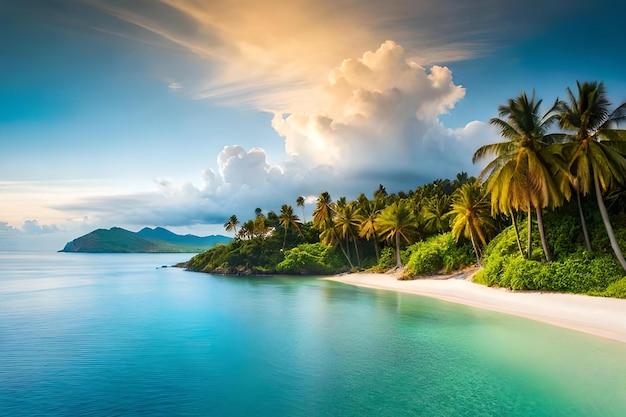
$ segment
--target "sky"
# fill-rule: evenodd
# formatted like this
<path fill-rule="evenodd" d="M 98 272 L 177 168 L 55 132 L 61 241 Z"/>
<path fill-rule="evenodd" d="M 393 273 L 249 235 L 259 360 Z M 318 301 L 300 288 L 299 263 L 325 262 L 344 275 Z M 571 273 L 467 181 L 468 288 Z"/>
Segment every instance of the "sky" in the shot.
<path fill-rule="evenodd" d="M 305 218 L 311 214 L 317 195 L 327 190 L 333 198 L 371 196 L 381 183 L 389 192 L 407 191 L 438 178 L 453 178 L 461 171 L 477 176 L 482 166 L 472 164 L 471 156 L 479 146 L 501 140 L 488 122 L 508 99 L 534 90 L 546 105 L 565 96 L 567 87 L 575 88 L 576 81 L 603 81 L 614 104 L 626 102 L 626 61 L 621 32 L 626 5 L 606 0 L 591 1 L 535 0 L 509 2 L 498 0 L 323 0 L 309 1 L 207 0 L 0 0 L 0 250 L 59 250 L 68 241 L 98 228 L 122 227 L 132 230 L 160 226 L 182 234 L 227 234 L 222 226 L 233 213 L 242 221 L 254 217 L 255 209 L 279 211 L 282 204 L 294 205 L 298 195 L 306 198 Z"/>

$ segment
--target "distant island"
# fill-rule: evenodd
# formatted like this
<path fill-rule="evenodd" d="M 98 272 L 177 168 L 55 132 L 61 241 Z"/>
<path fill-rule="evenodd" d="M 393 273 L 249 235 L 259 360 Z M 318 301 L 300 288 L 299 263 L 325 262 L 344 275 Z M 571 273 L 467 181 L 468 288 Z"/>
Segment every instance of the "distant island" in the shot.
<path fill-rule="evenodd" d="M 97 229 L 66 244 L 60 252 L 107 253 L 195 253 L 202 252 L 218 244 L 228 244 L 233 239 L 222 235 L 213 235 L 201 237 L 189 234 L 185 235 L 179 235 L 159 226 L 153 229 L 147 227 L 137 232 L 133 232 L 117 227 L 109 229 Z"/>

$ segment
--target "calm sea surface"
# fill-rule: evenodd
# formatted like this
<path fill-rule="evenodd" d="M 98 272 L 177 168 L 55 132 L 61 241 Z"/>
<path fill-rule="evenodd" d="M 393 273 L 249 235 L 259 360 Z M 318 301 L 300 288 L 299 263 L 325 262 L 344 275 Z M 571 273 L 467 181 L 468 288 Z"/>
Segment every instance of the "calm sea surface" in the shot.
<path fill-rule="evenodd" d="M 626 416 L 626 345 L 522 319 L 416 296 L 354 287 L 313 278 L 250 278 L 215 276 L 159 266 L 189 259 L 186 254 L 93 254 L 0 252 L 0 416 L 136 416 L 569 416 Z"/>

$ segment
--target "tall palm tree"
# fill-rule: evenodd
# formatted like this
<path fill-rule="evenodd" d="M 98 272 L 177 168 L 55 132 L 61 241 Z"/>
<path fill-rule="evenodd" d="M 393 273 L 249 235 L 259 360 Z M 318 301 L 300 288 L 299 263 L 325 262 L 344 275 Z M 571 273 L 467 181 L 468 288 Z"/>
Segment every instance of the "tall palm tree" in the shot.
<path fill-rule="evenodd" d="M 296 201 L 297 206 L 302 208 L 303 219 L 303 223 L 306 223 L 305 212 L 304 210 L 305 206 L 305 199 L 303 196 L 299 196 Z"/>
<path fill-rule="evenodd" d="M 595 191 L 597 203 L 612 248 L 622 267 L 626 270 L 626 261 L 616 239 L 603 198 L 603 193 L 610 189 L 615 183 L 624 184 L 626 180 L 626 159 L 623 154 L 626 149 L 626 130 L 618 129 L 619 123 L 626 120 L 626 103 L 621 104 L 612 113 L 609 109 L 611 104 L 607 97 L 606 90 L 602 82 L 577 82 L 578 96 L 569 87 L 567 90 L 569 102 L 562 102 L 559 123 L 560 127 L 576 133 L 569 136 L 570 140 L 565 146 L 570 171 L 574 179 L 574 187 L 579 203 L 579 211 L 587 248 L 591 250 L 586 226 L 580 202 L 580 194 L 587 195 L 593 187 Z"/>
<path fill-rule="evenodd" d="M 359 221 L 360 219 L 359 232 L 359 236 L 368 240 L 372 240 L 374 244 L 376 260 L 379 260 L 378 226 L 376 220 L 381 210 L 381 205 L 380 200 L 369 201 L 367 198 L 359 199 L 360 212 Z"/>
<path fill-rule="evenodd" d="M 543 100 L 536 100 L 534 92 L 530 100 L 524 92 L 517 98 L 508 100 L 508 104 L 499 106 L 499 118 L 491 118 L 490 123 L 500 129 L 501 136 L 507 141 L 481 146 L 473 156 L 473 163 L 489 155 L 495 155 L 494 159 L 484 168 L 479 177 L 484 178 L 487 174 L 486 189 L 491 195 L 492 211 L 511 215 L 516 210 L 526 211 L 528 216 L 527 258 L 531 255 L 532 209 L 536 213 L 537 223 L 546 260 L 550 261 L 551 257 L 544 231 L 542 209 L 549 206 L 555 207 L 562 204 L 564 198 L 569 199 L 570 193 L 569 185 L 559 179 L 564 177 L 558 172 L 564 168 L 555 149 L 548 149 L 548 145 L 554 142 L 563 135 L 546 133 L 550 126 L 556 121 L 558 101 L 542 115 L 538 111 Z"/>
<path fill-rule="evenodd" d="M 360 224 L 359 214 L 360 210 L 354 202 L 343 205 L 338 205 L 336 208 L 336 214 L 334 224 L 338 229 L 340 237 L 346 240 L 346 248 L 349 248 L 349 241 L 353 242 L 357 260 L 357 265 L 360 265 L 360 258 L 357 241 L 358 239 L 358 228 Z M 349 250 L 345 251 L 349 254 Z"/>
<path fill-rule="evenodd" d="M 335 227 L 331 219 L 330 226 L 323 229 L 320 234 L 320 241 L 324 244 L 330 246 L 334 246 L 337 244 L 342 252 L 348 263 L 351 269 L 354 267 L 351 260 L 349 255 L 341 244 L 341 239 L 340 234 L 337 227 Z"/>
<path fill-rule="evenodd" d="M 316 207 L 313 212 L 313 221 L 314 225 L 318 227 L 322 232 L 326 226 L 332 222 L 333 212 L 332 214 L 331 205 L 332 201 L 329 193 L 325 191 L 321 193 L 317 200 Z"/>
<path fill-rule="evenodd" d="M 298 216 L 294 215 L 292 206 L 284 204 L 281 208 L 280 213 L 278 217 L 280 225 L 284 228 L 284 238 L 283 242 L 282 251 L 284 251 L 286 240 L 288 230 L 290 227 L 294 229 L 300 234 L 300 224 Z"/>
<path fill-rule="evenodd" d="M 224 225 L 225 230 L 228 232 L 234 231 L 234 234 L 237 235 L 237 226 L 239 225 L 239 221 L 236 215 L 232 215 Z"/>
<path fill-rule="evenodd" d="M 479 243 L 484 247 L 487 243 L 487 237 L 490 231 L 495 230 L 494 220 L 490 212 L 490 204 L 488 200 L 488 196 L 483 194 L 480 187 L 477 182 L 467 182 L 455 191 L 452 197 L 452 202 L 451 211 L 446 215 L 452 218 L 452 232 L 457 242 L 462 236 L 470 239 L 476 256 L 477 262 L 481 264 L 482 252 Z"/>
<path fill-rule="evenodd" d="M 405 200 L 400 200 L 384 208 L 376 220 L 381 237 L 389 241 L 395 240 L 396 256 L 396 266 L 401 268 L 402 264 L 400 249 L 401 237 L 408 243 L 410 243 L 409 234 L 411 230 L 416 228 L 417 220 L 410 207 Z"/>
<path fill-rule="evenodd" d="M 421 213 L 425 228 L 430 231 L 436 233 L 440 233 L 448 228 L 448 224 L 446 215 L 449 211 L 450 207 L 450 200 L 449 196 L 445 194 L 434 195 L 430 198 L 426 199 L 425 205 L 422 207 L 422 211 Z"/>

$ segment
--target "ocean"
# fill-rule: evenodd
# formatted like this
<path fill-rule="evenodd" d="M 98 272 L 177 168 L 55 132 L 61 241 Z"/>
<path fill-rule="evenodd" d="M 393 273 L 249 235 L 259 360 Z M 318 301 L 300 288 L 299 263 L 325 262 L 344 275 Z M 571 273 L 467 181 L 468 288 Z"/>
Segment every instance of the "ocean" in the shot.
<path fill-rule="evenodd" d="M 0 416 L 497 416 L 626 416 L 626 344 L 604 339 L 516 317 L 413 295 L 356 287 L 312 277 L 231 277 L 189 272 L 168 266 L 191 257 L 185 254 L 93 254 L 24 252 L 0 252 Z"/>

